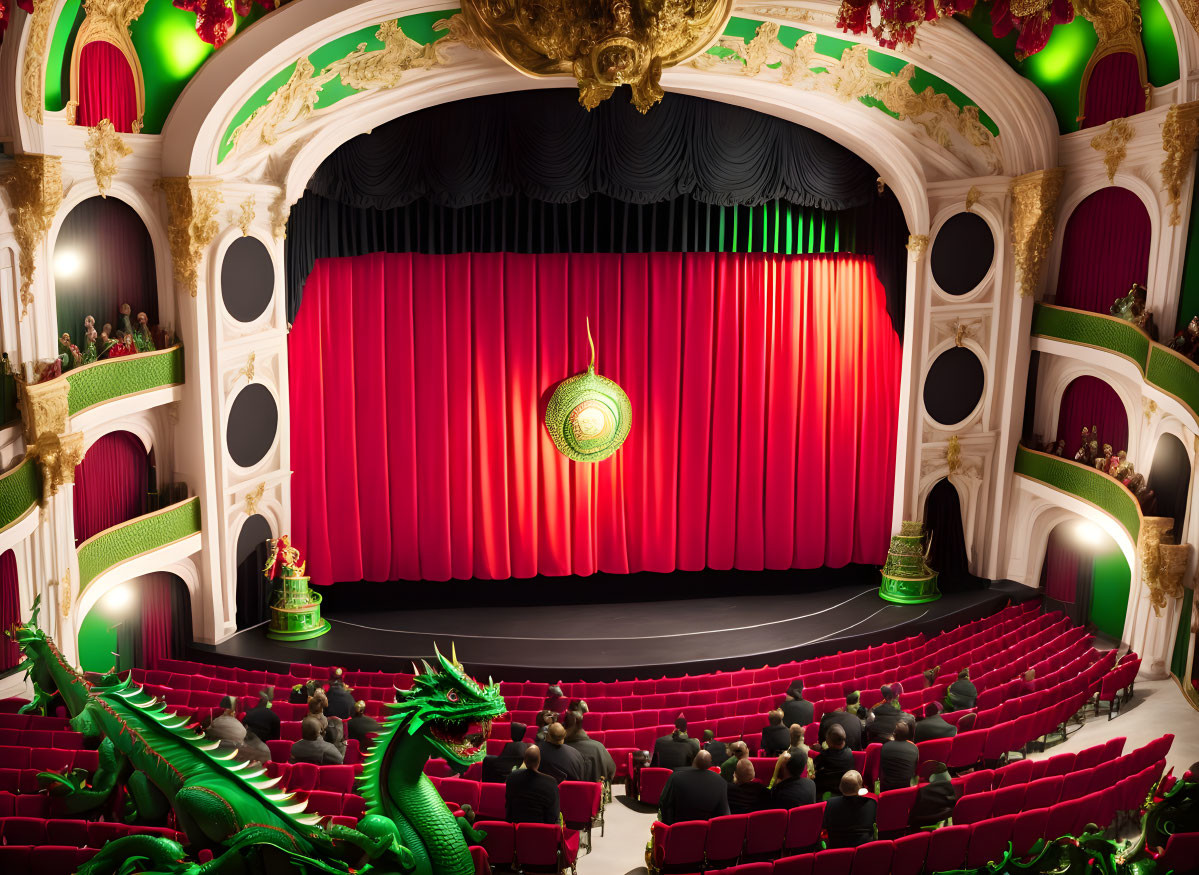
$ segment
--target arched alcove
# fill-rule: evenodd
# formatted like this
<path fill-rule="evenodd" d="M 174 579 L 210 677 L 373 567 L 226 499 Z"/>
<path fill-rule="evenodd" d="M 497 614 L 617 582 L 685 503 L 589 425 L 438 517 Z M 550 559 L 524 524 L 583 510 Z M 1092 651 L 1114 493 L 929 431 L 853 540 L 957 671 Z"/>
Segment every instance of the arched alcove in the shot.
<path fill-rule="evenodd" d="M 66 333 L 81 353 L 86 353 L 85 318 L 93 317 L 98 356 L 104 355 L 103 331 L 107 323 L 112 339 L 120 332 L 136 332 L 140 313 L 145 313 L 148 326 L 153 330 L 159 319 L 156 268 L 152 241 L 143 220 L 131 206 L 113 197 L 94 197 L 81 202 L 66 215 L 54 244 L 53 271 L 59 335 Z M 121 314 L 122 304 L 129 304 L 129 313 Z"/>
<path fill-rule="evenodd" d="M 1107 124 L 1111 120 L 1131 116 L 1144 111 L 1146 104 L 1145 81 L 1145 58 L 1128 51 L 1110 52 L 1091 61 L 1085 74 L 1082 87 L 1083 97 L 1080 107 L 1080 127 L 1085 129 Z"/>
<path fill-rule="evenodd" d="M 110 527 L 146 513 L 150 458 L 141 439 L 128 431 L 113 431 L 99 438 L 87 449 L 84 459 L 76 468 L 73 501 L 75 535 L 77 544 Z"/>
<path fill-rule="evenodd" d="M 140 128 L 141 120 L 140 74 L 135 72 L 136 54 L 131 59 L 132 43 L 125 48 L 103 39 L 95 39 L 86 43 L 78 53 L 72 77 L 72 97 L 75 102 L 75 124 L 87 127 L 96 126 L 103 118 L 111 121 L 116 132 L 131 133 Z"/>
<path fill-rule="evenodd" d="M 947 478 L 943 478 L 934 485 L 925 501 L 924 518 L 926 529 L 931 532 L 929 565 L 938 572 L 942 591 L 954 591 L 970 587 L 976 581 L 970 572 L 968 550 L 964 532 L 961 504 L 957 490 Z"/>
<path fill-rule="evenodd" d="M 8 630 L 25 619 L 21 616 L 18 573 L 15 553 L 11 548 L 0 554 L 0 629 Z M 7 635 L 0 642 L 0 675 L 13 670 L 21 661 L 19 648 Z"/>
<path fill-rule="evenodd" d="M 183 658 L 192 640 L 191 604 L 189 591 L 180 577 L 167 572 L 155 572 L 118 584 L 105 594 L 83 618 L 78 636 L 80 665 L 86 671 L 106 671 L 116 664 L 120 671 L 133 667 L 155 668 L 162 659 Z"/>
<path fill-rule="evenodd" d="M 1114 454 L 1128 448 L 1129 428 L 1128 414 L 1117 392 L 1104 380 L 1090 376 L 1081 376 L 1069 383 L 1064 392 L 1059 407 L 1057 438 L 1065 441 L 1065 456 L 1072 459 L 1081 444 L 1081 429 L 1098 426 L 1099 451 L 1102 452 L 1104 444 L 1110 444 Z"/>
<path fill-rule="evenodd" d="M 263 572 L 268 554 L 267 542 L 273 535 L 269 522 L 260 514 L 256 514 L 245 520 L 238 536 L 236 557 L 237 567 L 237 608 L 236 621 L 238 631 L 260 624 L 269 618 L 268 603 L 272 586 Z"/>
<path fill-rule="evenodd" d="M 1148 476 L 1148 486 L 1156 495 L 1156 515 L 1174 518 L 1174 543 L 1181 543 L 1184 523 L 1187 510 L 1188 492 L 1190 486 L 1191 464 L 1184 445 L 1175 435 L 1167 433 L 1161 436 L 1154 452 Z"/>
<path fill-rule="evenodd" d="M 1063 610 L 1075 623 L 1092 626 L 1118 642 L 1122 634 L 1131 584 L 1131 571 L 1122 551 L 1111 537 L 1095 524 L 1085 520 L 1077 519 L 1060 523 L 1050 532 L 1041 573 L 1040 584 L 1050 608 Z"/>
<path fill-rule="evenodd" d="M 1092 312 L 1107 313 L 1114 299 L 1127 294 L 1133 283 L 1147 284 L 1152 227 L 1145 205 L 1133 191 L 1119 187 L 1105 187 L 1091 194 L 1078 205 L 1067 220 L 1063 237 L 1057 291 L 1054 304 Z"/>

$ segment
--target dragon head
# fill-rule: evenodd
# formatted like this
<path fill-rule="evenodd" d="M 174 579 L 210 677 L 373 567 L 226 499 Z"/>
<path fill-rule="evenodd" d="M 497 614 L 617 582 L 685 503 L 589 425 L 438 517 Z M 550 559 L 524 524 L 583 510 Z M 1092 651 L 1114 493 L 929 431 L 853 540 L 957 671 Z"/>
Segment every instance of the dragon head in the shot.
<path fill-rule="evenodd" d="M 484 755 L 485 740 L 490 733 L 492 720 L 506 713 L 507 707 L 496 683 L 481 685 L 468 675 L 456 656 L 456 648 L 452 649 L 450 659 L 434 647 L 439 666 L 435 668 L 424 662 L 424 671 L 416 674 L 408 691 L 397 690 L 399 701 L 390 707 L 391 714 L 403 721 L 410 736 L 422 736 L 434 750 L 433 754 L 464 765 L 480 761 Z M 474 744 L 467 736 L 481 733 L 484 742 Z"/>

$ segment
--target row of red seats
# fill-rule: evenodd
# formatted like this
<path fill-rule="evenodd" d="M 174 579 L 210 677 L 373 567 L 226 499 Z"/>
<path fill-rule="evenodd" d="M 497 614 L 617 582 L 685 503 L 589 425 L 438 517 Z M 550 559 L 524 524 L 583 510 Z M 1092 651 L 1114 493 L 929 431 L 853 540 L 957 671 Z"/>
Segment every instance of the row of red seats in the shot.
<path fill-rule="evenodd" d="M 1149 789 L 1159 780 L 1165 764 L 1161 759 L 1142 774 L 1134 775 L 1113 786 L 1047 807 L 987 819 L 970 824 L 958 824 L 866 844 L 856 849 L 821 851 L 824 802 L 785 811 L 774 810 L 666 825 L 656 821 L 651 828 L 652 853 L 657 869 L 667 872 L 694 872 L 703 869 L 716 869 L 745 860 L 775 859 L 773 871 L 782 866 L 784 872 L 816 872 L 820 875 L 871 875 L 878 872 L 904 873 L 937 872 L 981 867 L 1002 857 L 1011 842 L 1014 854 L 1024 857 L 1038 840 L 1078 834 L 1089 822 L 1106 829 L 1121 811 L 1138 811 Z M 885 836 L 907 830 L 907 812 L 895 811 L 896 817 L 885 817 L 880 801 L 877 834 Z M 771 863 L 763 863 L 768 869 L 756 870 L 771 875 Z"/>
<path fill-rule="evenodd" d="M 45 817 L 50 816 L 49 797 L 39 792 L 27 792 L 15 793 L 11 791 L 0 791 L 0 817 L 12 816 Z M 36 770 L 26 770 L 21 773 L 21 783 L 26 786 L 26 774 L 30 785 L 37 787 Z"/>
<path fill-rule="evenodd" d="M 0 850 L 0 871 L 18 873 L 36 872 L 40 875 L 72 875 L 98 852 L 97 848 L 85 847 L 59 846 L 1 845 Z"/>
<path fill-rule="evenodd" d="M 0 842 L 9 845 L 49 845 L 100 848 L 107 842 L 130 834 L 159 836 L 186 843 L 185 835 L 170 828 L 158 827 L 134 826 L 114 822 L 15 816 L 11 817 L 0 817 Z"/>
<path fill-rule="evenodd" d="M 78 767 L 93 773 L 98 766 L 98 755 L 96 750 L 50 748 L 0 747 L 0 761 L 5 767 L 0 772 L 27 769 L 39 769 L 45 771 L 63 771 Z"/>
<path fill-rule="evenodd" d="M 68 730 L 15 729 L 7 728 L 0 728 L 0 747 L 15 747 L 71 749 L 71 750 L 84 748 L 84 736 L 80 733 Z"/>
<path fill-rule="evenodd" d="M 71 726 L 66 718 L 6 712 L 0 707 L 0 729 L 57 731 L 68 730 Z M 25 699 L 5 699 L 0 705 L 11 708 L 13 712 L 18 708 L 27 703 Z"/>

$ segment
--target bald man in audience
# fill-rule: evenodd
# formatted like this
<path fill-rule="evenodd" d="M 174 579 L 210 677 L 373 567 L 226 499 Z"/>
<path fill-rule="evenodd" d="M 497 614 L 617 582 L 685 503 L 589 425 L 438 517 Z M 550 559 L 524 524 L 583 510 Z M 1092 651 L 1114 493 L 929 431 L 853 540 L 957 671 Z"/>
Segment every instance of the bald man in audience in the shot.
<path fill-rule="evenodd" d="M 839 785 L 839 795 L 830 798 L 825 804 L 824 825 L 828 835 L 828 849 L 854 847 L 873 840 L 876 822 L 877 810 L 877 800 L 863 794 L 863 777 L 855 770 L 849 770 L 843 776 Z"/>
<path fill-rule="evenodd" d="M 727 749 L 725 743 L 715 740 L 713 730 L 709 729 L 705 729 L 703 733 L 703 740 L 702 749 L 708 751 L 712 757 L 714 763 L 723 763 L 727 757 Z"/>
<path fill-rule="evenodd" d="M 681 713 L 675 720 L 675 730 L 672 734 L 656 739 L 650 766 L 676 769 L 686 768 L 700 748 L 698 740 L 691 738 L 687 733 L 687 720 Z"/>
<path fill-rule="evenodd" d="M 347 723 L 347 731 L 350 738 L 358 741 L 362 753 L 369 751 L 373 743 L 373 736 L 382 730 L 382 726 L 374 719 L 366 714 L 367 706 L 365 700 L 358 700 L 354 706 L 351 717 Z"/>
<path fill-rule="evenodd" d="M 692 820 L 705 820 L 730 813 L 727 785 L 717 773 L 709 771 L 712 761 L 709 753 L 701 750 L 694 758 L 691 767 L 675 770 L 664 786 L 660 798 L 660 819 L 667 824 Z"/>
<path fill-rule="evenodd" d="M 523 752 L 524 769 L 514 769 L 505 780 L 505 819 L 511 823 L 538 823 L 555 825 L 559 823 L 560 803 L 557 781 L 540 771 L 541 753 L 537 745 L 530 745 Z"/>
<path fill-rule="evenodd" d="M 737 761 L 734 770 L 734 782 L 726 784 L 729 813 L 734 814 L 746 814 L 771 808 L 771 796 L 769 791 L 762 783 L 755 781 L 755 767 L 748 757 Z"/>
<path fill-rule="evenodd" d="M 554 722 L 547 727 L 545 742 L 540 751 L 541 770 L 557 782 L 586 780 L 587 768 L 582 755 L 577 751 L 565 744 L 566 732 L 562 724 Z"/>
<path fill-rule="evenodd" d="M 827 748 L 816 757 L 814 782 L 818 796 L 826 792 L 835 792 L 839 786 L 843 775 L 854 767 L 853 753 L 846 744 L 845 733 L 841 726 L 835 725 L 829 728 L 826 742 Z"/>
<path fill-rule="evenodd" d="M 783 712 L 780 708 L 768 713 L 768 725 L 763 729 L 761 737 L 760 748 L 764 751 L 766 756 L 776 756 L 784 752 L 789 746 L 790 736 L 788 728 L 783 724 Z"/>
<path fill-rule="evenodd" d="M 772 808 L 789 809 L 815 803 L 817 795 L 814 782 L 807 777 L 808 758 L 805 751 L 794 750 L 781 756 L 782 778 L 772 789 Z"/>
<path fill-rule="evenodd" d="M 726 781 L 731 783 L 735 777 L 735 769 L 737 762 L 749 756 L 748 745 L 743 741 L 739 740 L 728 745 L 729 756 L 720 764 L 720 773 L 722 778 Z"/>

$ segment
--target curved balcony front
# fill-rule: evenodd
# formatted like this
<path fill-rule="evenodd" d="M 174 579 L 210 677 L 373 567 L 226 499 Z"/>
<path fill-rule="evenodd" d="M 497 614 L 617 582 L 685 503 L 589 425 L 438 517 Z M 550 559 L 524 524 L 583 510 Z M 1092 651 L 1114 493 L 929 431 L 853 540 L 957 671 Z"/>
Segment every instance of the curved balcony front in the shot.
<path fill-rule="evenodd" d="M 178 387 L 184 383 L 184 360 L 182 346 L 176 345 L 165 349 L 99 361 L 69 370 L 59 379 L 65 379 L 69 385 L 68 410 L 71 417 L 90 414 L 102 406 L 116 402 L 136 399 L 135 403 L 122 405 L 121 415 L 176 400 Z M 72 422 L 72 428 L 79 428 L 82 424 Z"/>
<path fill-rule="evenodd" d="M 24 520 L 30 517 L 37 507 L 41 494 L 41 473 L 36 463 L 26 456 L 10 470 L 0 475 L 0 552 L 7 548 L 11 537 L 13 542 L 20 539 L 13 535 L 13 530 Z"/>
<path fill-rule="evenodd" d="M 1039 303 L 1035 305 L 1031 332 L 1034 338 L 1074 345 L 1111 354 L 1133 365 L 1146 385 L 1177 403 L 1180 413 L 1190 418 L 1192 428 L 1199 430 L 1199 366 L 1160 343 L 1154 342 L 1141 330 L 1127 321 L 1108 315 Z M 1041 346 L 1046 352 L 1061 352 L 1049 346 Z"/>
<path fill-rule="evenodd" d="M 193 497 L 154 512 L 140 516 L 99 532 L 79 545 L 77 549 L 80 594 L 90 584 L 111 571 L 139 559 L 150 557 L 156 560 L 172 561 L 195 552 L 199 547 L 201 524 L 199 497 Z"/>

